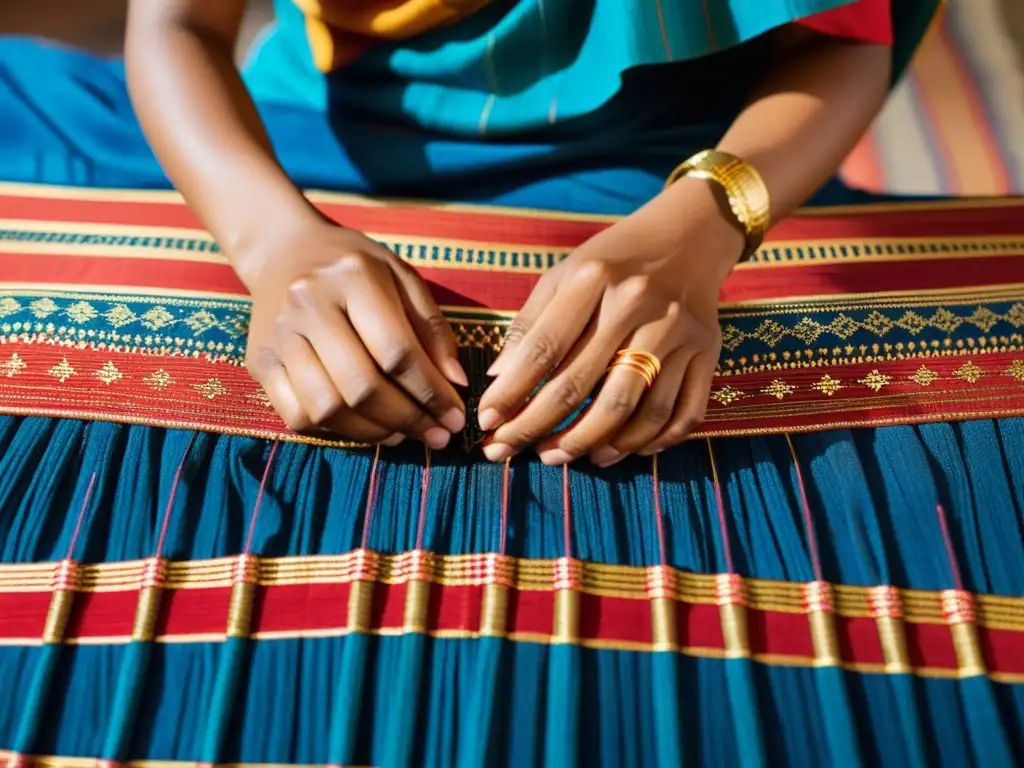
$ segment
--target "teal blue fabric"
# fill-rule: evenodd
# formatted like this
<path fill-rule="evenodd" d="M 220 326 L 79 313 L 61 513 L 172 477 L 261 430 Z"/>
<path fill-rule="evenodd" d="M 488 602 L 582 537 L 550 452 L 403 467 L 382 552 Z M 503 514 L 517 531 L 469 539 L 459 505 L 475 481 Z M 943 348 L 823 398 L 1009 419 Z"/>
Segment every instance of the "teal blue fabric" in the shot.
<path fill-rule="evenodd" d="M 278 23 L 252 54 L 246 73 L 248 85 L 261 100 L 302 104 L 326 111 L 339 106 L 397 123 L 411 123 L 422 129 L 470 137 L 517 135 L 579 120 L 603 110 L 621 90 L 626 80 L 645 68 L 708 57 L 752 41 L 775 27 L 847 4 L 850 0 L 656 0 L 495 0 L 462 21 L 408 40 L 381 42 L 325 79 L 314 67 L 302 15 L 293 0 L 275 0 Z M 895 71 L 900 73 L 938 4 L 937 0 L 894 1 L 896 26 Z M 727 78 L 715 77 L 715 87 L 743 94 L 762 69 L 752 65 Z M 693 98 L 691 79 L 682 76 L 664 81 L 668 88 L 662 96 L 671 101 Z"/>

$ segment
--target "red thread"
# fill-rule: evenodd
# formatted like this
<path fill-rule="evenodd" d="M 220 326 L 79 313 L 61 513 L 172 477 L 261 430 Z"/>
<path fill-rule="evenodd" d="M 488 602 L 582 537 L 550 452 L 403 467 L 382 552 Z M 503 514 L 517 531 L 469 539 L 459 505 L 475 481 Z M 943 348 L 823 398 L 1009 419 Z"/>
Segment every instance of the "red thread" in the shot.
<path fill-rule="evenodd" d="M 415 548 L 418 550 L 422 548 L 423 543 L 428 494 L 431 463 L 431 451 L 429 447 L 425 447 L 425 465 L 422 473 L 421 492 L 421 498 Z"/>
<path fill-rule="evenodd" d="M 279 444 L 276 440 L 272 446 L 264 471 L 253 510 L 244 551 L 245 556 L 249 554 L 257 520 L 270 472 Z"/>
<path fill-rule="evenodd" d="M 735 573 L 734 564 L 732 556 L 723 495 L 712 448 L 711 439 L 706 439 L 712 472 L 712 477 L 716 508 L 727 573 L 731 574 Z"/>
<path fill-rule="evenodd" d="M 792 458 L 798 486 L 799 495 L 814 574 L 816 582 L 823 582 L 824 580 L 809 502 L 798 458 L 793 444 L 789 435 L 787 433 L 786 438 Z"/>
<path fill-rule="evenodd" d="M 69 546 L 67 557 L 68 560 L 72 559 L 76 543 L 79 537 L 84 518 L 93 490 L 97 476 L 95 471 L 91 476 L 78 516 L 73 534 Z"/>
<path fill-rule="evenodd" d="M 176 494 L 187 458 L 191 451 L 197 433 L 193 432 L 182 456 L 174 476 L 162 523 L 157 545 L 154 557 L 159 558 L 161 555 L 169 525 L 170 518 Z"/>
<path fill-rule="evenodd" d="M 667 565 L 666 541 L 662 508 L 660 494 L 660 484 L 658 468 L 658 454 L 652 454 L 652 476 L 653 502 L 658 540 L 660 561 L 661 565 Z"/>
<path fill-rule="evenodd" d="M 509 503 L 510 489 L 510 463 L 511 459 L 507 458 L 504 464 L 502 486 L 502 498 L 500 528 L 500 538 L 499 553 L 503 555 L 506 553 L 506 548 L 507 526 Z"/>
<path fill-rule="evenodd" d="M 562 471 L 563 497 L 563 531 L 565 550 L 565 555 L 568 559 L 572 557 L 571 544 L 571 510 L 569 484 L 569 473 L 568 464 L 562 464 Z"/>
<path fill-rule="evenodd" d="M 964 588 L 953 542 L 944 508 L 940 505 L 936 505 L 936 510 L 940 527 L 947 552 L 955 589 L 962 591 Z"/>
<path fill-rule="evenodd" d="M 361 548 L 365 550 L 368 546 L 371 514 L 375 505 L 377 489 L 377 477 L 380 454 L 380 445 L 378 444 L 375 451 L 371 467 L 370 479 L 364 516 L 363 530 Z"/>

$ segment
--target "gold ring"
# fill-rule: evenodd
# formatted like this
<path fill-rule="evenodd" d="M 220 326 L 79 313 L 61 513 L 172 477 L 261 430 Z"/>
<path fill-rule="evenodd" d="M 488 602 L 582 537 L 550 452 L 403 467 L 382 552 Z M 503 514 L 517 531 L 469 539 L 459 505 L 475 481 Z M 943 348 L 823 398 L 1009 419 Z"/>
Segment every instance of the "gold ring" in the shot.
<path fill-rule="evenodd" d="M 656 356 L 648 352 L 637 350 L 624 349 L 619 351 L 605 372 L 610 372 L 617 367 L 622 367 L 637 373 L 644 379 L 647 390 L 652 386 L 661 369 L 660 361 Z"/>

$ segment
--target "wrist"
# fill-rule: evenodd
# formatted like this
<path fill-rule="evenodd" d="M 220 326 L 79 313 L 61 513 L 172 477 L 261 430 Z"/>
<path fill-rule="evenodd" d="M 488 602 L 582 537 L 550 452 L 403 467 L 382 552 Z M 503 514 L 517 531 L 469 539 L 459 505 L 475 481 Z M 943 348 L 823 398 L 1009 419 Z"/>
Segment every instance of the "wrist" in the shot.
<path fill-rule="evenodd" d="M 681 250 L 690 258 L 697 254 L 707 262 L 706 266 L 718 272 L 723 280 L 738 263 L 746 248 L 746 234 L 742 225 L 731 212 L 724 191 L 714 182 L 693 177 L 683 177 L 660 193 L 649 205 L 658 218 L 671 227 Z"/>
<path fill-rule="evenodd" d="M 252 215 L 239 220 L 230 234 L 221 241 L 222 248 L 240 280 L 250 290 L 275 268 L 281 266 L 282 254 L 287 254 L 297 240 L 325 226 L 333 226 L 303 199 L 303 205 L 284 212 L 278 210 L 272 215 Z"/>

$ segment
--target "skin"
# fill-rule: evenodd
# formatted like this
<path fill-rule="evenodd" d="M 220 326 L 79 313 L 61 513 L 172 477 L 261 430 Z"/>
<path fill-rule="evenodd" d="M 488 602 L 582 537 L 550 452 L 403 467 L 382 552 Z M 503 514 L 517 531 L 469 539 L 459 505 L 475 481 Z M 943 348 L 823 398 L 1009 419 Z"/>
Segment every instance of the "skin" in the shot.
<path fill-rule="evenodd" d="M 131 0 L 126 48 L 128 82 L 143 128 L 170 177 L 222 247 L 254 299 L 246 365 L 287 425 L 295 431 L 325 429 L 356 440 L 394 444 L 408 435 L 438 450 L 465 424 L 465 409 L 453 385 L 466 385 L 451 331 L 419 276 L 399 258 L 360 233 L 323 219 L 284 174 L 232 58 L 245 0 Z M 541 280 L 514 323 L 480 405 L 481 427 L 494 431 L 483 451 L 496 462 L 534 445 L 544 463 L 561 464 L 585 455 L 605 467 L 632 453 L 649 455 L 682 441 L 702 420 L 720 347 L 716 307 L 720 288 L 742 251 L 744 238 L 713 185 L 684 178 L 627 218 L 585 243 Z M 886 47 L 831 39 L 792 27 L 773 32 L 774 60 L 764 80 L 717 147 L 750 161 L 769 185 L 773 221 L 788 215 L 833 174 L 883 104 L 890 77 L 890 52 Z M 649 392 L 640 376 L 624 369 L 611 372 L 586 414 L 560 435 L 549 432 L 575 411 L 600 380 L 615 351 L 625 347 L 653 352 L 662 361 L 662 371 Z M 547 376 L 551 378 L 527 404 L 526 399 Z"/>

